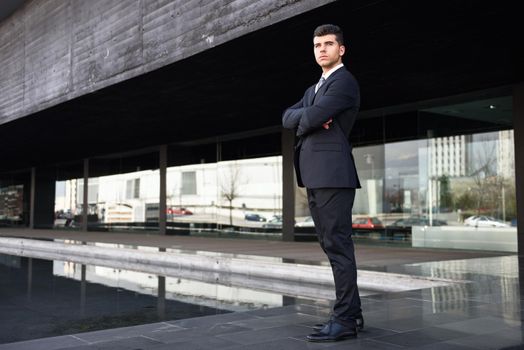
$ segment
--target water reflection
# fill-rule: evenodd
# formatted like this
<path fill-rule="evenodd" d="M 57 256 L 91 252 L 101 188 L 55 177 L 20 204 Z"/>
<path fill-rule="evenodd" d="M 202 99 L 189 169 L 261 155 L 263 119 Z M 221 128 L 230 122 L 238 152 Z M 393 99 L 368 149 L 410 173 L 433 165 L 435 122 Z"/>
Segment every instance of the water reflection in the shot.
<path fill-rule="evenodd" d="M 27 261 L 27 300 L 30 301 L 31 301 L 32 293 L 33 273 L 33 260 L 32 258 L 28 258 Z"/>
<path fill-rule="evenodd" d="M 444 261 L 427 263 L 413 264 L 406 267 L 407 272 L 421 274 L 427 276 L 460 280 L 468 280 L 474 283 L 462 284 L 455 284 L 444 287 L 428 289 L 420 291 L 420 299 L 429 301 L 433 312 L 453 312 L 468 315 L 482 315 L 486 308 L 493 308 L 493 304 L 497 305 L 497 310 L 500 314 L 499 316 L 509 325 L 519 324 L 522 316 L 521 307 L 521 292 L 518 263 L 519 259 L 517 256 L 505 256 L 505 257 Z"/>
<path fill-rule="evenodd" d="M 152 274 L 101 266 L 87 266 L 76 263 L 59 261 L 53 261 L 53 274 L 81 281 L 81 266 L 85 267 L 85 281 L 134 292 L 144 295 L 152 295 L 158 297 L 157 301 L 160 305 L 165 304 L 165 299 L 183 301 L 193 304 L 233 311 L 246 311 L 254 308 L 282 306 L 282 294 L 258 291 L 252 289 L 228 286 L 226 281 L 219 280 L 218 274 L 211 274 L 212 279 L 205 282 L 176 277 L 165 277 Z"/>
<path fill-rule="evenodd" d="M 208 303 L 197 303 L 199 297 L 177 292 L 178 281 L 152 275 L 121 270 L 60 261 L 56 262 L 32 258 L 14 257 L 0 254 L 0 288 L 2 295 L 0 302 L 0 343 L 4 343 L 67 334 L 156 322 L 166 319 L 172 320 L 228 312 L 228 308 L 222 308 L 222 303 L 209 301 L 217 290 L 211 286 L 203 286 L 210 291 Z M 167 288 L 162 288 L 163 280 Z M 246 309 L 250 305 L 241 305 Z"/>

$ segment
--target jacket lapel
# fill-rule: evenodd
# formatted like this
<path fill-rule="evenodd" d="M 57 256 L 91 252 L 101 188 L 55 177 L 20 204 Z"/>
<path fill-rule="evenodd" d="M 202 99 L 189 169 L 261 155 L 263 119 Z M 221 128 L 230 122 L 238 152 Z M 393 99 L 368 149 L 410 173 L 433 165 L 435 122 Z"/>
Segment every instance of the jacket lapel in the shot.
<path fill-rule="evenodd" d="M 340 73 L 346 67 L 341 67 L 331 74 L 328 78 L 320 88 L 315 95 L 313 87 L 313 98 L 311 102 L 311 106 L 316 100 L 317 96 L 322 96 L 325 92 L 327 88 L 330 84 L 333 79 L 333 77 Z"/>
<path fill-rule="evenodd" d="M 314 104 L 317 98 L 317 96 L 322 96 L 324 93 L 330 81 L 331 75 L 320 88 L 314 96 L 312 103 L 313 104 Z"/>
<path fill-rule="evenodd" d="M 311 106 L 313 104 L 314 96 L 315 98 L 315 93 L 314 88 L 315 90 L 315 85 L 311 87 L 310 87 L 307 92 L 307 102 L 306 100 L 307 106 Z"/>

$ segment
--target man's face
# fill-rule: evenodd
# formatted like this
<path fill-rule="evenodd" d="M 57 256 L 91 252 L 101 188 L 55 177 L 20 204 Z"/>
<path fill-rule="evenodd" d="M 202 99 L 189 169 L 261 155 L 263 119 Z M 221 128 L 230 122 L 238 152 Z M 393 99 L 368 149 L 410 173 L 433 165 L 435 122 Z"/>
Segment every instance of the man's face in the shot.
<path fill-rule="evenodd" d="M 345 47 L 337 42 L 335 34 L 330 34 L 323 36 L 318 36 L 314 37 L 313 41 L 314 45 L 314 52 L 316 61 L 322 68 L 324 72 L 334 67 L 342 62 L 342 57 L 345 51 Z"/>

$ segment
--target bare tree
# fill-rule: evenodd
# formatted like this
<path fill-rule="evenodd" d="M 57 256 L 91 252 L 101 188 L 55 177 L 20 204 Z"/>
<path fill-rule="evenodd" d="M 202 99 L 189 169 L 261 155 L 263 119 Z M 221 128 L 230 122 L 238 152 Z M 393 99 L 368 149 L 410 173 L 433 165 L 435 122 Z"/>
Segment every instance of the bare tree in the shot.
<path fill-rule="evenodd" d="M 481 147 L 474 152 L 474 167 L 471 171 L 471 175 L 475 185 L 477 204 L 477 214 L 480 214 L 480 209 L 487 205 L 491 207 L 491 213 L 493 216 L 501 189 L 504 185 L 504 181 L 503 177 L 497 174 L 496 165 L 497 156 L 496 152 L 497 148 L 494 141 L 487 139 L 481 139 Z"/>
<path fill-rule="evenodd" d="M 232 211 L 233 209 L 233 200 L 239 197 L 241 184 L 240 185 L 241 171 L 236 162 L 229 165 L 228 170 L 222 173 L 220 184 L 221 192 L 221 196 L 229 202 L 229 223 L 232 228 L 233 225 Z"/>

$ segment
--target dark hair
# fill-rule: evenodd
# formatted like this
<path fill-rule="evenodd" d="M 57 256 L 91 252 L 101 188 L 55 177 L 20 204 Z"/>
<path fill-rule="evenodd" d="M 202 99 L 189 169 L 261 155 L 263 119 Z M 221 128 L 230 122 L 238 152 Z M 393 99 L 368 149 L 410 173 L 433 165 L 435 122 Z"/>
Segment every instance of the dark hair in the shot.
<path fill-rule="evenodd" d="M 318 37 L 327 35 L 331 34 L 335 35 L 337 41 L 339 45 L 344 45 L 344 42 L 343 33 L 340 27 L 336 25 L 330 24 L 325 24 L 317 27 L 314 32 L 314 37 Z"/>

